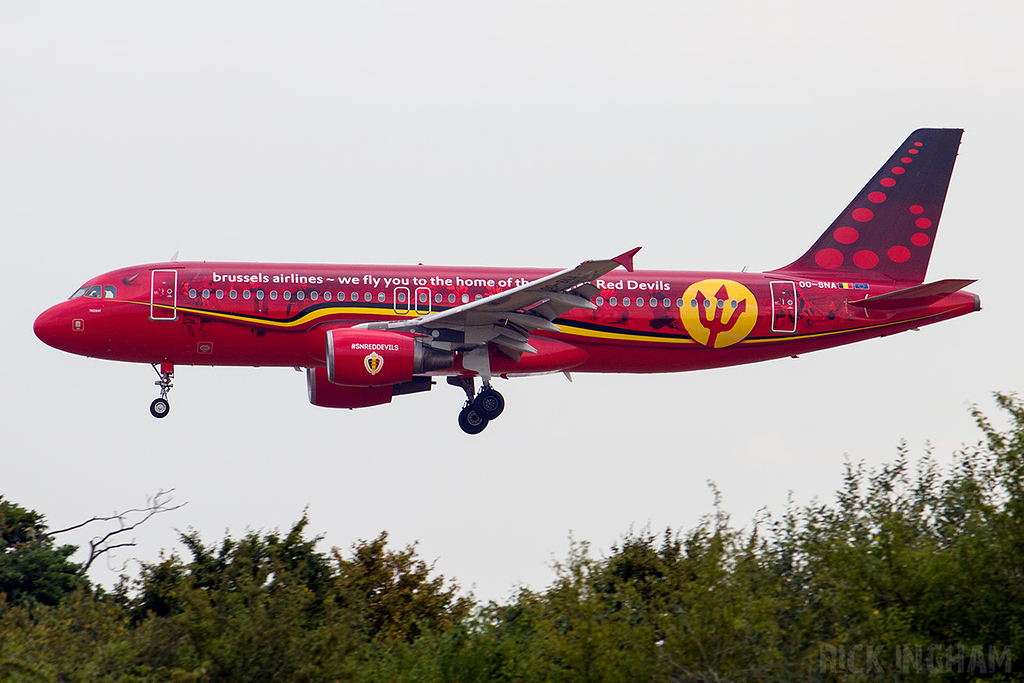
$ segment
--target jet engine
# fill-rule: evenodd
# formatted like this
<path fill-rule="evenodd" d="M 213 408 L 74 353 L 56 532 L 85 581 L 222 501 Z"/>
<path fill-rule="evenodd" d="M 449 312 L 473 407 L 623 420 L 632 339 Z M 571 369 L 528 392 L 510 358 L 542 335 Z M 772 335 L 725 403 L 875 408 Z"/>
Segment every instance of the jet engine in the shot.
<path fill-rule="evenodd" d="M 409 381 L 393 385 L 370 387 L 345 386 L 332 383 L 328 380 L 328 372 L 326 367 L 306 368 L 308 397 L 311 404 L 318 406 L 332 408 L 358 408 L 391 403 L 393 396 L 429 391 L 434 383 L 430 377 L 414 377 Z"/>
<path fill-rule="evenodd" d="M 454 363 L 454 354 L 449 351 L 442 351 L 426 346 L 421 338 L 386 331 L 343 328 L 326 331 L 326 375 L 330 383 L 351 387 L 382 387 L 410 381 L 414 375 L 451 368 Z"/>

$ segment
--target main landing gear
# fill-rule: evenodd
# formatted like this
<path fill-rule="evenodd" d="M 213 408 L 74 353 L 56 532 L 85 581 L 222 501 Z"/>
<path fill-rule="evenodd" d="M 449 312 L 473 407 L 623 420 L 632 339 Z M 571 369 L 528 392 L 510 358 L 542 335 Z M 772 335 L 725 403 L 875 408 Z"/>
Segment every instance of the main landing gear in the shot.
<path fill-rule="evenodd" d="M 153 370 L 158 373 L 159 379 L 154 384 L 160 388 L 160 397 L 154 400 L 150 406 L 150 411 L 153 417 L 158 418 L 162 418 L 166 417 L 170 410 L 170 406 L 167 396 L 173 385 L 172 382 L 174 370 L 173 364 L 169 363 L 161 363 L 158 370 L 157 364 L 152 364 Z"/>
<path fill-rule="evenodd" d="M 467 399 L 458 417 L 459 426 L 468 434 L 475 435 L 483 431 L 491 420 L 496 419 L 503 411 L 505 404 L 503 396 L 497 391 L 492 388 L 488 382 L 484 382 L 479 393 L 475 393 L 475 382 L 473 377 L 448 377 L 448 383 L 462 388 L 466 393 Z"/>

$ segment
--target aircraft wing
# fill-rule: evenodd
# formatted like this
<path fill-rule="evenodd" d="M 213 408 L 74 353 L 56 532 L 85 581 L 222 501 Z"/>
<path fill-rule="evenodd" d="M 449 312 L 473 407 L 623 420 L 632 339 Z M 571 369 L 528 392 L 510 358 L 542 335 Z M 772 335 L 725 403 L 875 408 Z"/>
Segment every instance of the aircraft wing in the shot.
<path fill-rule="evenodd" d="M 633 271 L 632 257 L 641 249 L 637 247 L 611 259 L 586 261 L 576 266 L 499 293 L 443 311 L 415 318 L 360 325 L 369 329 L 379 329 L 412 331 L 431 336 L 436 342 L 449 343 L 458 348 L 472 348 L 492 343 L 517 362 L 523 353 L 535 353 L 536 349 L 528 343 L 530 333 L 538 329 L 556 332 L 560 329 L 551 321 L 574 308 L 596 309 L 591 300 L 600 291 L 590 282 L 620 266 Z"/>

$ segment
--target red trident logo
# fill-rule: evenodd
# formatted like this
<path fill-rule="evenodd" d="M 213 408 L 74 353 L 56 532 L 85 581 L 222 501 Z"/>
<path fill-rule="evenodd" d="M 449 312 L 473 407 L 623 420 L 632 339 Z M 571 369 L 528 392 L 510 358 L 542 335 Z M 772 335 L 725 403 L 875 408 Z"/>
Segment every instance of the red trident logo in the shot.
<path fill-rule="evenodd" d="M 683 306 L 680 310 L 680 316 L 686 330 L 695 341 L 710 348 L 723 348 L 740 342 L 750 334 L 757 319 L 757 303 L 751 292 L 741 284 L 729 280 L 709 279 L 692 284 L 685 292 Z M 712 298 L 705 292 L 716 292 Z"/>

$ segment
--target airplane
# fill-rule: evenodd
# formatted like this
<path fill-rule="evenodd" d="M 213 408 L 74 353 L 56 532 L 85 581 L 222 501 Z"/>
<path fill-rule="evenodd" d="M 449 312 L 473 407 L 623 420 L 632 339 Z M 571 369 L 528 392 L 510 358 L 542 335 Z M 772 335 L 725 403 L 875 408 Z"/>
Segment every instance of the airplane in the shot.
<path fill-rule="evenodd" d="M 632 264 L 639 247 L 609 259 L 585 261 L 569 269 L 348 265 L 173 261 L 121 268 L 89 279 L 67 300 L 44 311 L 33 324 L 36 336 L 51 347 L 85 356 L 153 365 L 160 394 L 149 406 L 153 417 L 167 417 L 175 365 L 286 366 L 305 371 L 309 401 L 316 406 L 353 409 L 390 403 L 397 396 L 429 391 L 440 377 L 466 392 L 458 423 L 467 434 L 479 434 L 504 411 L 505 399 L 492 385 L 493 379 L 554 373 L 598 373 L 668 373 L 764 361 L 890 335 L 978 311 L 981 298 L 963 289 L 976 280 L 946 279 L 923 284 L 963 129 L 918 129 L 907 138 L 811 247 L 790 265 L 764 272 L 637 271 Z"/>

